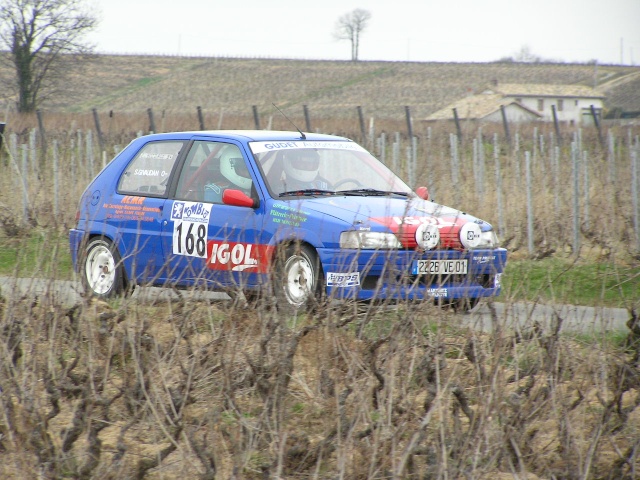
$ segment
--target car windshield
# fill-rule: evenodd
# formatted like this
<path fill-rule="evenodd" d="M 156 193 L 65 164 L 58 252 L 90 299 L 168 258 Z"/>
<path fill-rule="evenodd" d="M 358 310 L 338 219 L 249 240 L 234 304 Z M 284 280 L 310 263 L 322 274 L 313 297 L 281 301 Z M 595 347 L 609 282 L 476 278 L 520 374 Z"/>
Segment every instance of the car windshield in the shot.
<path fill-rule="evenodd" d="M 291 196 L 315 196 L 346 195 L 365 196 L 398 195 L 406 196 L 411 195 L 411 189 L 389 169 L 359 145 L 353 142 L 319 141 L 293 141 L 281 142 L 251 142 L 250 146 L 262 173 L 271 195 L 275 198 Z"/>

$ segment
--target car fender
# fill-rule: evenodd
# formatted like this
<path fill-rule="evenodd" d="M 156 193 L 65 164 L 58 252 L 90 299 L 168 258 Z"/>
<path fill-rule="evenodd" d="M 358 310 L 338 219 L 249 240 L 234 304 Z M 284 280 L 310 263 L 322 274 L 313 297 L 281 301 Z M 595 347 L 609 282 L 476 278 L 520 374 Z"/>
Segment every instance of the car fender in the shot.
<path fill-rule="evenodd" d="M 82 248 L 91 238 L 100 237 L 111 241 L 115 246 L 120 254 L 126 251 L 122 235 L 119 233 L 117 228 L 111 225 L 105 224 L 101 224 L 104 228 L 100 230 L 92 230 L 86 232 L 81 243 L 81 248 L 77 257 L 82 258 Z M 122 259 L 128 277 L 131 271 L 132 261 L 133 255 L 125 256 L 123 254 Z M 80 268 L 79 263 L 77 268 Z"/>
<path fill-rule="evenodd" d="M 306 229 L 296 228 L 298 229 L 284 229 L 276 231 L 268 245 L 274 249 L 283 244 L 300 243 L 306 243 L 316 250 L 324 246 L 318 237 L 317 232 Z"/>

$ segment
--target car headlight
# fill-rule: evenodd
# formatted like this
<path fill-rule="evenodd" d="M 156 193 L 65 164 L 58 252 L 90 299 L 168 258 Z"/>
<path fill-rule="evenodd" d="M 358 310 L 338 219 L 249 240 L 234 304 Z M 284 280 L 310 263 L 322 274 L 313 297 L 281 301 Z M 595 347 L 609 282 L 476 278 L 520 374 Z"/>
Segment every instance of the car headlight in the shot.
<path fill-rule="evenodd" d="M 478 248 L 499 248 L 499 242 L 496 234 L 494 230 L 490 230 L 483 232 L 482 231 L 480 244 Z"/>
<path fill-rule="evenodd" d="M 468 223 L 464 224 L 460 230 L 460 240 L 463 246 L 468 249 L 479 249 L 494 248 L 498 247 L 498 240 L 494 230 L 489 230 L 483 232 L 478 224 L 469 221 Z"/>
<path fill-rule="evenodd" d="M 347 249 L 371 249 L 375 250 L 382 249 L 399 249 L 403 247 L 397 237 L 393 233 L 383 232 L 359 231 L 345 231 L 340 234 L 340 247 Z"/>

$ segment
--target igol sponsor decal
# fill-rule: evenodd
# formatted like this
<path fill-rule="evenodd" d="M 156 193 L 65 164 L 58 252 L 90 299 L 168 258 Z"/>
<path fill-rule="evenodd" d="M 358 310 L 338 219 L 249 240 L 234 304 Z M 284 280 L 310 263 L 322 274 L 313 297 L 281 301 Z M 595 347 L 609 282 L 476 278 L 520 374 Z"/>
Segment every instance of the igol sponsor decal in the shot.
<path fill-rule="evenodd" d="M 251 273 L 266 273 L 268 268 L 271 246 L 245 243 L 209 241 L 207 245 L 207 268 L 215 270 L 248 271 Z"/>

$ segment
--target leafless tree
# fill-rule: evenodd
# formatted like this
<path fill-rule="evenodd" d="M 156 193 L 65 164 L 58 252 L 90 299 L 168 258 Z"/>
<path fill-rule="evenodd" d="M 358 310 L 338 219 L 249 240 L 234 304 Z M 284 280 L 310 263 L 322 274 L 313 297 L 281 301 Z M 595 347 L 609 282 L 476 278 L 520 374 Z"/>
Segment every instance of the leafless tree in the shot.
<path fill-rule="evenodd" d="M 350 12 L 341 16 L 336 23 L 334 34 L 334 38 L 338 40 L 347 40 L 351 42 L 351 60 L 355 62 L 358 60 L 359 53 L 360 37 L 362 33 L 366 28 L 371 18 L 371 13 L 367 10 L 357 8 Z"/>
<path fill-rule="evenodd" d="M 514 55 L 514 61 L 524 63 L 539 63 L 544 60 L 539 56 L 533 53 L 528 45 L 523 45 L 519 51 Z"/>
<path fill-rule="evenodd" d="M 32 112 L 37 108 L 38 102 L 50 93 L 63 74 L 69 71 L 69 62 L 91 53 L 94 47 L 83 41 L 85 35 L 95 27 L 97 19 L 85 5 L 83 0 L 0 0 L 0 48 L 5 49 L 9 52 L 8 58 L 15 70 L 15 78 L 18 95 L 18 110 L 22 112 Z"/>

